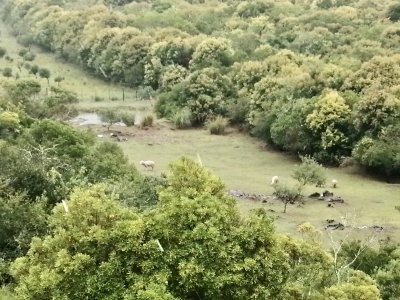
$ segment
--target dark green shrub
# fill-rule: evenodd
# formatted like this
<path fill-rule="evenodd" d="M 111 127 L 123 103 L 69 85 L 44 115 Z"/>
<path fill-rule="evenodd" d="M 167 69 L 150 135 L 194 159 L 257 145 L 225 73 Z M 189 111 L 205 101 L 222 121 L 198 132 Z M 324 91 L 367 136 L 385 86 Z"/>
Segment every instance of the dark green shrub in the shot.
<path fill-rule="evenodd" d="M 6 69 L 5 67 L 2 71 L 2 75 L 5 77 L 12 77 L 12 69 L 8 67 Z"/>
<path fill-rule="evenodd" d="M 1 47 L 0 48 L 0 58 L 2 58 L 6 55 L 7 51 L 5 48 Z"/>
<path fill-rule="evenodd" d="M 24 60 L 27 61 L 33 61 L 35 58 L 36 56 L 37 55 L 31 52 L 27 52 L 23 57 Z"/>
<path fill-rule="evenodd" d="M 389 7 L 387 12 L 387 16 L 391 21 L 396 22 L 400 20 L 400 4 L 395 4 Z"/>
<path fill-rule="evenodd" d="M 30 68 L 30 73 L 36 76 L 37 75 L 39 70 L 39 66 L 37 65 L 32 65 L 31 70 Z"/>
<path fill-rule="evenodd" d="M 95 96 L 94 99 L 95 102 L 99 102 L 104 101 L 104 98 L 99 96 Z"/>
<path fill-rule="evenodd" d="M 225 132 L 225 130 L 228 125 L 228 119 L 221 116 L 217 116 L 217 117 L 207 122 L 207 127 L 211 134 L 219 135 L 223 135 Z"/>

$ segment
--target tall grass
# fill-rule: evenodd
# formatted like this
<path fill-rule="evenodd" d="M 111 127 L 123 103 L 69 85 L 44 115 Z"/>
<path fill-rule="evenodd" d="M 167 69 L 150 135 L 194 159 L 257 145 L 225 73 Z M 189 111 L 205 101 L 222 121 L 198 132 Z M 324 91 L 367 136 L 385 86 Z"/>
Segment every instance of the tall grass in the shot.
<path fill-rule="evenodd" d="M 148 115 L 144 116 L 141 122 L 141 126 L 144 127 L 150 127 L 152 126 L 154 121 L 154 117 L 153 114 L 146 114 Z"/>
<path fill-rule="evenodd" d="M 172 119 L 174 124 L 176 128 L 181 129 L 190 128 L 192 124 L 192 115 L 191 111 L 187 108 L 185 108 L 181 110 L 177 112 L 176 112 Z"/>
<path fill-rule="evenodd" d="M 228 119 L 221 116 L 217 116 L 217 117 L 209 121 L 208 121 L 206 125 L 210 133 L 216 135 L 223 135 L 225 132 L 225 130 L 228 125 Z"/>

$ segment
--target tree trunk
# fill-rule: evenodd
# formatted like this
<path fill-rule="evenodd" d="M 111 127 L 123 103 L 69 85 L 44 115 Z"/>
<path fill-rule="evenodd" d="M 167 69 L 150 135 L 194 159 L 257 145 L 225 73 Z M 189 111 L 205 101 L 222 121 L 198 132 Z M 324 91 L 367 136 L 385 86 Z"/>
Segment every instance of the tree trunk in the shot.
<path fill-rule="evenodd" d="M 284 209 L 283 213 L 286 213 L 287 206 L 288 202 L 286 200 L 284 203 Z"/>

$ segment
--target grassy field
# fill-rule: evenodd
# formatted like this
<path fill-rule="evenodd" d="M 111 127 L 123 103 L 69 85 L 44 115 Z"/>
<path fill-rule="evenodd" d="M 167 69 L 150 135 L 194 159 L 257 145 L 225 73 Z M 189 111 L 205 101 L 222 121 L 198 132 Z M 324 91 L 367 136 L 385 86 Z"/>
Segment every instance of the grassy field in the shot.
<path fill-rule="evenodd" d="M 169 163 L 183 155 L 196 158 L 199 153 L 204 165 L 211 169 L 223 179 L 228 188 L 271 195 L 273 191 L 270 182 L 271 176 L 278 175 L 283 183 L 293 183 L 290 175 L 294 165 L 298 162 L 294 158 L 267 148 L 261 142 L 232 130 L 226 136 L 212 136 L 204 129 L 174 130 L 166 121 L 161 121 L 154 127 L 147 130 L 136 128 L 114 128 L 125 132 L 130 136 L 128 142 L 119 143 L 128 157 L 145 174 L 159 174 L 166 171 Z M 298 224 L 309 222 L 319 228 L 323 227 L 327 218 L 339 221 L 341 217 L 347 216 L 359 225 L 379 225 L 385 228 L 384 233 L 390 234 L 400 241 L 400 213 L 393 208 L 400 204 L 400 185 L 392 185 L 366 177 L 353 169 L 327 169 L 329 181 L 336 178 L 340 186 L 334 191 L 345 199 L 345 204 L 338 204 L 333 208 L 327 207 L 326 203 L 310 199 L 303 207 L 289 206 L 286 214 L 281 213 L 283 207 L 280 202 L 272 202 L 264 204 L 239 199 L 238 204 L 244 214 L 251 209 L 262 206 L 275 211 L 277 228 L 282 232 L 294 233 Z M 65 88 L 76 91 L 82 100 L 77 107 L 82 111 L 94 111 L 100 108 L 109 107 L 137 111 L 138 117 L 151 110 L 151 101 L 137 101 L 134 90 L 125 89 L 126 100 L 122 101 L 122 86 L 106 83 L 86 73 L 76 66 L 58 59 L 52 54 L 33 48 L 37 56 L 34 63 L 51 70 L 52 76 L 64 76 L 65 80 L 60 84 Z M 31 77 L 26 70 L 18 71 L 16 64 L 19 58 L 17 52 L 21 48 L 13 37 L 2 29 L 0 45 L 7 49 L 9 55 L 15 59 L 13 63 L 0 59 L 0 68 L 12 67 L 14 73 L 19 72 L 20 77 Z M 157 163 L 154 171 L 147 171 L 137 163 L 141 160 L 153 160 Z M 324 190 L 308 186 L 307 194 Z M 91 126 L 97 133 L 103 133 L 105 129 L 101 127 Z M 94 102 L 95 95 L 105 99 L 100 102 Z M 43 86 L 47 84 L 46 79 L 42 79 Z M 112 97 L 120 100 L 110 101 Z M 359 231 L 360 235 L 366 234 Z"/>
<path fill-rule="evenodd" d="M 159 174 L 166 171 L 170 162 L 184 155 L 197 159 L 197 154 L 200 155 L 203 165 L 211 169 L 224 180 L 228 189 L 235 189 L 250 192 L 270 195 L 274 192 L 270 182 L 272 176 L 279 175 L 281 182 L 290 184 L 295 182 L 290 175 L 293 168 L 298 161 L 294 158 L 266 148 L 261 142 L 232 130 L 226 136 L 213 136 L 203 129 L 176 130 L 164 121 L 155 126 L 146 130 L 138 128 L 115 127 L 111 129 L 121 131 L 129 137 L 128 141 L 119 143 L 126 154 L 139 170 L 146 174 Z M 358 226 L 368 226 L 377 225 L 385 227 L 384 233 L 393 235 L 400 239 L 400 214 L 393 208 L 400 203 L 400 185 L 389 184 L 371 179 L 361 175 L 358 171 L 353 168 L 341 169 L 333 168 L 327 170 L 328 180 L 337 179 L 340 185 L 335 190 L 328 186 L 324 188 L 307 187 L 307 194 L 318 191 L 329 189 L 345 199 L 345 204 L 337 204 L 332 208 L 327 206 L 327 203 L 315 200 L 307 200 L 306 204 L 301 207 L 290 205 L 286 214 L 282 214 L 283 204 L 277 201 L 271 201 L 265 204 L 248 200 L 238 200 L 239 207 L 245 213 L 256 207 L 264 207 L 275 211 L 276 221 L 277 226 L 281 232 L 294 233 L 298 225 L 308 221 L 318 228 L 322 228 L 326 219 L 334 219 L 340 221 L 342 217 L 346 216 L 349 222 L 353 222 Z M 157 163 L 154 171 L 146 170 L 138 164 L 140 160 L 153 160 Z M 94 130 L 107 136 L 107 132 L 101 127 L 92 127 Z M 359 235 L 369 234 L 369 231 L 357 231 Z"/>
<path fill-rule="evenodd" d="M 84 71 L 76 65 L 66 62 L 62 59 L 58 58 L 53 54 L 47 52 L 37 47 L 31 47 L 34 54 L 36 54 L 34 61 L 28 63 L 32 65 L 36 64 L 40 67 L 49 69 L 51 74 L 50 80 L 50 84 L 55 84 L 53 79 L 59 76 L 66 78 L 60 84 L 61 87 L 75 91 L 78 95 L 81 101 L 80 105 L 85 108 L 88 102 L 99 106 L 104 105 L 129 105 L 129 103 L 136 102 L 136 91 L 132 89 L 115 84 L 107 83 L 100 79 Z M 8 67 L 12 68 L 14 77 L 17 73 L 20 78 L 35 78 L 35 76 L 29 73 L 25 67 L 18 68 L 18 64 L 24 60 L 17 54 L 23 47 L 17 43 L 16 38 L 7 31 L 6 26 L 0 21 L 0 28 L 2 28 L 0 38 L 0 47 L 7 49 L 7 55 L 14 60 L 11 62 L 3 58 L 0 61 L 0 70 Z M 40 79 L 44 90 L 47 85 L 47 79 Z M 99 97 L 104 100 L 100 102 L 94 102 L 95 97 Z M 125 96 L 125 102 L 122 102 L 123 92 Z M 117 101 L 111 101 L 111 99 L 117 99 Z M 0 71 L 0 79 L 2 78 Z"/>

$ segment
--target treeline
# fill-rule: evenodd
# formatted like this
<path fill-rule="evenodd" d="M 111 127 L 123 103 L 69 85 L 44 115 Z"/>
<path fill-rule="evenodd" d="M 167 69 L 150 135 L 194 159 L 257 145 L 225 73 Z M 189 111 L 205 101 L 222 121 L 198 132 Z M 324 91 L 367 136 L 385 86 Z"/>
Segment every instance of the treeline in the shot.
<path fill-rule="evenodd" d="M 194 127 L 218 116 L 225 116 L 233 123 L 282 150 L 312 156 L 322 163 L 339 164 L 346 157 L 352 157 L 369 170 L 390 177 L 400 175 L 400 158 L 396 150 L 400 145 L 400 71 L 398 5 L 395 1 L 333 1 L 329 0 L 284 2 L 269 0 L 249 1 L 209 2 L 189 4 L 184 1 L 155 1 L 148 3 L 133 3 L 111 10 L 105 6 L 51 5 L 52 1 L 6 0 L 3 16 L 23 43 L 35 43 L 81 65 L 104 79 L 120 82 L 132 86 L 147 85 L 160 93 L 156 110 L 161 116 L 179 120 L 183 113 Z"/>

